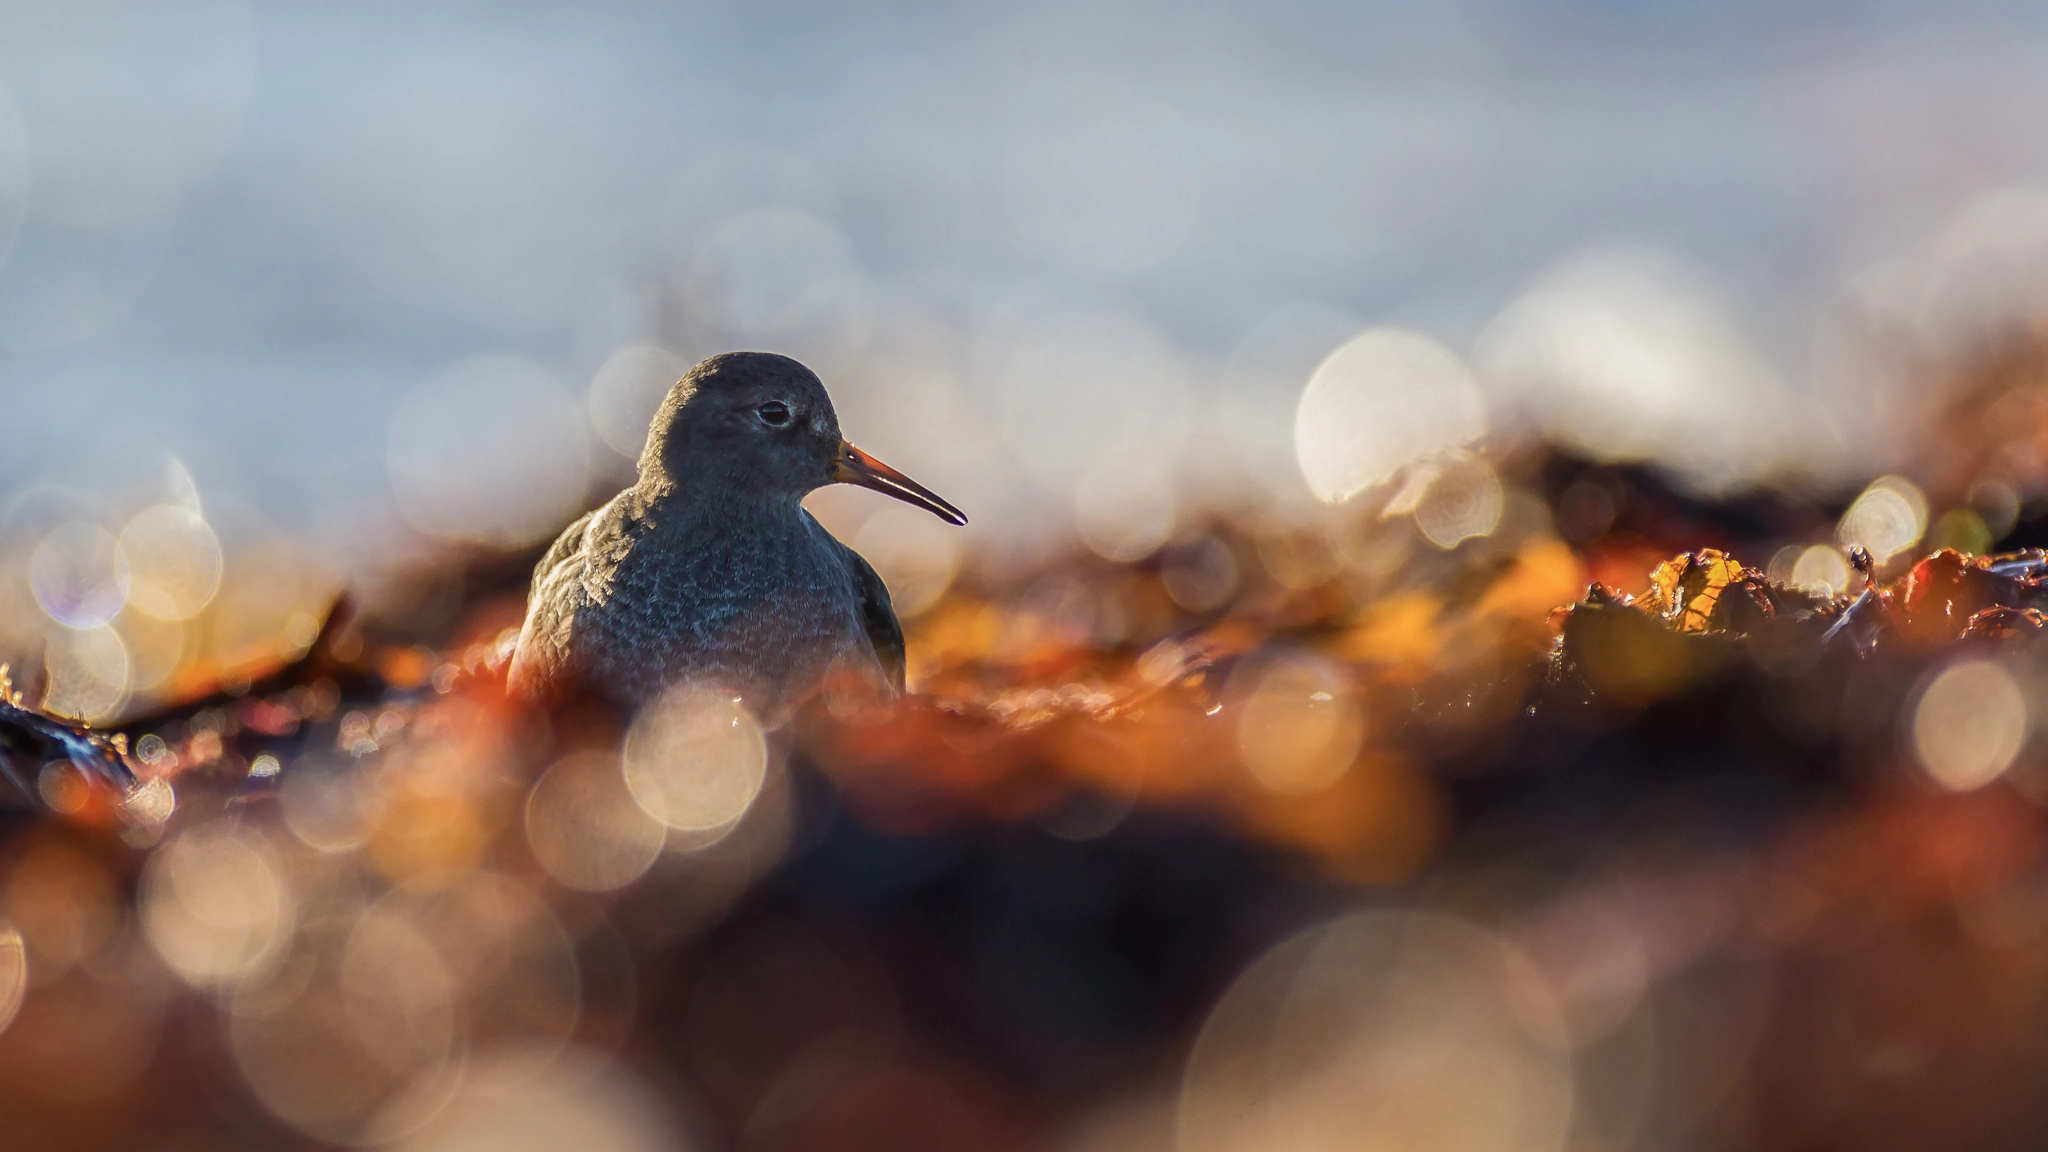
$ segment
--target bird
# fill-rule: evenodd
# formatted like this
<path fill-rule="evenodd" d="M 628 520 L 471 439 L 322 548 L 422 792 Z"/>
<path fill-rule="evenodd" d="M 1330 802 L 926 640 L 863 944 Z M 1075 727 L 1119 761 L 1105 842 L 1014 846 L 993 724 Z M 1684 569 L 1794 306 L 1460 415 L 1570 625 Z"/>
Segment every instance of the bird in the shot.
<path fill-rule="evenodd" d="M 529 702 L 548 705 L 580 691 L 634 711 L 681 685 L 731 693 L 766 727 L 778 726 L 837 676 L 848 675 L 886 695 L 905 691 L 905 640 L 884 582 L 871 564 L 825 529 L 800 503 L 812 490 L 839 482 L 873 489 L 931 512 L 954 526 L 968 523 L 960 509 L 845 440 L 831 399 L 818 375 L 791 357 L 767 352 L 728 352 L 703 360 L 672 386 L 653 418 L 632 485 L 567 527 L 535 567 L 526 613 L 508 673 L 508 691 Z"/>

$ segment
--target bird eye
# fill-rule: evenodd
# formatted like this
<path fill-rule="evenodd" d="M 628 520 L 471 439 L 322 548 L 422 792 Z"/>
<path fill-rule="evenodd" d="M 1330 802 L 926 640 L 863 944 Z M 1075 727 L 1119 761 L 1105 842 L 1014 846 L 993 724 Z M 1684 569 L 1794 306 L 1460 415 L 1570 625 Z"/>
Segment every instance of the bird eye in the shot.
<path fill-rule="evenodd" d="M 785 403 L 778 401 L 770 401 L 761 405 L 757 410 L 757 415 L 763 423 L 773 427 L 783 427 L 791 422 L 791 411 Z"/>

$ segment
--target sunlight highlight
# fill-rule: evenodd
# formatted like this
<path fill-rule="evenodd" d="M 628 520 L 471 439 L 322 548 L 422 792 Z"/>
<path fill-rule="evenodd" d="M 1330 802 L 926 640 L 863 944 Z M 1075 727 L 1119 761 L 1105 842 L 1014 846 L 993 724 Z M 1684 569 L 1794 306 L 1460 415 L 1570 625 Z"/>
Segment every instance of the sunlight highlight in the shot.
<path fill-rule="evenodd" d="M 1840 548 L 1827 545 L 1813 545 L 1799 552 L 1789 574 L 1789 582 L 1795 587 L 1830 596 L 1841 596 L 1850 588 L 1853 578 L 1853 573 Z"/>
<path fill-rule="evenodd" d="M 1258 671 L 1254 686 L 1239 706 L 1236 731 L 1239 752 L 1248 771 L 1264 787 L 1287 796 L 1313 794 L 1331 786 L 1349 770 L 1360 749 L 1364 734 L 1364 720 L 1347 678 L 1334 664 L 1303 652 L 1280 658 Z"/>
<path fill-rule="evenodd" d="M 768 763 L 766 742 L 760 725 L 736 698 L 683 684 L 640 711 L 628 734 L 624 751 L 624 779 L 633 799 L 646 815 L 676 831 L 703 833 L 729 828 L 745 815 L 765 784 Z"/>
<path fill-rule="evenodd" d="M 2020 688 L 2001 665 L 1987 660 L 1967 660 L 1950 665 L 1929 683 L 1911 717 L 1912 743 L 1922 765 L 1934 781 L 1950 791 L 1965 792 L 1984 787 L 2003 775 L 2016 759 L 2027 737 L 2028 709 Z"/>
<path fill-rule="evenodd" d="M 1370 911 L 1344 917 L 1279 944 L 1245 971 L 1211 1011 L 1186 1061 L 1178 1110 L 1178 1152 L 1333 1152 L 1361 1148 L 1397 1148 L 1415 1152 L 1555 1152 L 1564 1146 L 1573 1104 L 1573 1060 L 1558 1004 L 1530 960 L 1506 940 L 1468 921 L 1429 912 Z"/>
<path fill-rule="evenodd" d="M 28 961 L 23 934 L 12 924 L 0 920 L 0 1032 L 4 1032 L 18 1013 L 26 994 L 29 977 Z"/>
<path fill-rule="evenodd" d="M 163 621 L 181 621 L 197 615 L 212 602 L 223 577 L 223 555 L 217 536 L 200 515 L 179 505 L 159 504 L 137 514 L 123 529 L 118 542 L 132 572 L 127 602 L 140 612 Z"/>
<path fill-rule="evenodd" d="M 661 854 L 666 840 L 666 825 L 646 814 L 626 785 L 617 756 L 585 751 L 554 763 L 532 788 L 525 809 L 525 831 L 534 856 L 548 874 L 566 887 L 586 891 L 606 891 L 622 887 L 643 875 Z"/>
<path fill-rule="evenodd" d="M 131 666 L 128 649 L 115 629 L 104 625 L 85 629 L 58 629 L 46 639 L 45 662 L 47 678 L 43 708 L 51 713 L 90 723 L 102 722 L 116 715 L 127 701 Z"/>
<path fill-rule="evenodd" d="M 1296 415 L 1294 435 L 1297 462 L 1313 493 L 1326 503 L 1342 503 L 1361 492 L 1389 480 L 1405 465 L 1470 442 L 1486 430 L 1486 406 L 1471 373 L 1457 356 L 1435 340 L 1412 331 L 1377 327 L 1354 338 L 1322 361 L 1302 393 Z"/>
<path fill-rule="evenodd" d="M 294 914 L 290 892 L 271 855 L 231 823 L 224 821 L 189 829 L 152 855 L 144 870 L 140 890 L 141 919 L 146 936 L 163 960 L 187 982 L 200 989 L 223 985 L 255 973 L 272 958 L 291 932 Z"/>
<path fill-rule="evenodd" d="M 1843 545 L 1862 545 L 1880 565 L 1918 543 L 1926 532 L 1928 524 L 1928 505 L 1919 488 L 1910 481 L 1898 476 L 1885 476 L 1871 483 L 1842 516 L 1836 535 Z"/>
<path fill-rule="evenodd" d="M 1474 454 L 1459 452 L 1437 464 L 1412 512 L 1416 525 L 1430 542 L 1447 551 L 1467 539 L 1489 536 L 1500 523 L 1505 498 L 1503 488 L 1493 468 Z"/>

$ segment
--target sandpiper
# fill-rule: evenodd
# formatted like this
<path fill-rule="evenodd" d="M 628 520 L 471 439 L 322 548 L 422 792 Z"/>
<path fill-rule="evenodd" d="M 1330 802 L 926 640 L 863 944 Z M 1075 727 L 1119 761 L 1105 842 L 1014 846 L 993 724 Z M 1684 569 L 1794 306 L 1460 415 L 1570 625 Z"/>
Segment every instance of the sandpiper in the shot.
<path fill-rule="evenodd" d="M 851 674 L 883 690 L 903 690 L 904 637 L 883 581 L 862 557 L 832 536 L 799 502 L 813 489 L 836 482 L 866 486 L 928 510 L 955 525 L 967 520 L 956 507 L 844 440 L 826 388 L 814 373 L 790 357 L 737 351 L 705 359 L 674 385 L 655 416 L 638 463 L 638 482 L 564 530 L 535 569 L 527 613 L 508 678 L 512 692 L 543 703 L 580 688 L 627 708 L 636 708 L 675 685 L 690 684 L 736 693 L 763 724 L 778 724 L 834 675 Z"/>

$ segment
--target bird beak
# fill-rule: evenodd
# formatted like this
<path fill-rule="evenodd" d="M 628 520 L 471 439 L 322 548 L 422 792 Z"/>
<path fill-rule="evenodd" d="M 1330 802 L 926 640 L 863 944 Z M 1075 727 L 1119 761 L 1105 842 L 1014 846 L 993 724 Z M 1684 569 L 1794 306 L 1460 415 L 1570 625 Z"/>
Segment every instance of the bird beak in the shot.
<path fill-rule="evenodd" d="M 927 510 L 954 525 L 965 525 L 968 519 L 955 507 L 913 480 L 852 445 L 842 441 L 842 451 L 832 470 L 833 482 L 847 483 L 878 491 Z"/>

